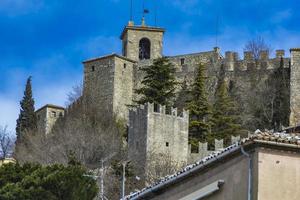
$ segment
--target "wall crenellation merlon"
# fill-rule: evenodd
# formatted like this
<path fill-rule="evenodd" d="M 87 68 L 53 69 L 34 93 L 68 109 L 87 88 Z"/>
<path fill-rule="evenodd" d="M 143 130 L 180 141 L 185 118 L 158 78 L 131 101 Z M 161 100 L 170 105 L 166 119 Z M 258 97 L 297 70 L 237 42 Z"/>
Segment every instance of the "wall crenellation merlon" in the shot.
<path fill-rule="evenodd" d="M 136 113 L 134 114 L 141 113 L 152 113 L 165 115 L 178 118 L 187 119 L 189 118 L 189 111 L 185 110 L 179 113 L 177 109 L 178 108 L 168 107 L 164 106 L 166 105 L 162 105 L 151 103 L 147 103 L 143 105 L 137 105 L 139 106 L 130 109 L 130 113 Z"/>
<path fill-rule="evenodd" d="M 274 58 L 270 58 L 269 56 L 269 52 L 268 50 L 264 50 L 259 52 L 259 60 L 265 60 L 277 58 L 277 59 L 283 57 L 281 58 L 285 58 L 285 50 L 280 49 L 275 51 L 276 56 Z M 235 62 L 240 60 L 238 52 L 230 51 L 226 51 L 225 54 L 225 60 L 229 62 Z M 250 51 L 244 51 L 244 55 L 242 60 L 247 61 L 253 61 L 254 63 L 255 59 L 253 53 Z"/>

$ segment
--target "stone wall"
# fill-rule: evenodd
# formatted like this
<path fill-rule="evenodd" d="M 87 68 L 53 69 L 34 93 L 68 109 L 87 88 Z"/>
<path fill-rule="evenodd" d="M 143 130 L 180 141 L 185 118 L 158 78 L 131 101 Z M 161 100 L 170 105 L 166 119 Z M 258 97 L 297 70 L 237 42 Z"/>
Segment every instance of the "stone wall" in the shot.
<path fill-rule="evenodd" d="M 134 63 L 130 61 L 116 57 L 115 60 L 114 82 L 114 89 L 113 104 L 114 104 L 113 108 L 113 112 L 116 113 L 119 118 L 120 119 L 124 119 L 128 122 L 128 106 L 129 106 L 133 104 L 132 99 L 133 101 L 133 75 Z"/>
<path fill-rule="evenodd" d="M 87 105 L 92 105 L 96 107 L 101 107 L 101 109 L 106 110 L 108 115 L 109 114 L 113 113 L 113 107 L 114 85 L 114 74 L 115 64 L 114 60 L 115 60 L 113 56 L 109 56 L 85 62 L 84 63 L 84 85 L 83 94 L 84 98 L 87 102 Z"/>
<path fill-rule="evenodd" d="M 291 68 L 290 87 L 291 96 L 290 99 L 290 106 L 291 110 L 290 119 L 290 126 L 296 126 L 300 124 L 300 49 L 291 49 Z"/>
<path fill-rule="evenodd" d="M 173 108 L 169 111 L 166 110 L 165 106 L 155 105 L 149 103 L 129 111 L 129 133 L 128 137 L 129 157 L 139 163 L 152 159 L 152 156 L 169 156 L 171 160 L 179 164 L 183 164 L 187 163 L 188 153 L 188 112 L 185 111 L 179 115 L 176 108 Z"/>
<path fill-rule="evenodd" d="M 128 105 L 132 105 L 133 93 L 133 74 L 134 62 L 120 56 L 114 55 L 103 57 L 96 59 L 84 62 L 84 92 L 83 96 L 89 101 L 87 105 L 93 104 L 95 108 L 104 111 L 110 116 L 114 113 L 119 119 L 123 119 L 128 120 Z"/>
<path fill-rule="evenodd" d="M 222 139 L 220 140 L 215 139 L 215 141 L 214 148 L 210 150 L 208 147 L 208 143 L 206 141 L 205 143 L 199 142 L 198 147 L 198 152 L 192 152 L 191 150 L 191 146 L 189 143 L 188 163 L 193 163 L 211 154 L 216 151 L 222 150 L 224 147 L 224 143 Z M 231 136 L 231 144 L 234 144 L 240 141 L 240 136 Z"/>

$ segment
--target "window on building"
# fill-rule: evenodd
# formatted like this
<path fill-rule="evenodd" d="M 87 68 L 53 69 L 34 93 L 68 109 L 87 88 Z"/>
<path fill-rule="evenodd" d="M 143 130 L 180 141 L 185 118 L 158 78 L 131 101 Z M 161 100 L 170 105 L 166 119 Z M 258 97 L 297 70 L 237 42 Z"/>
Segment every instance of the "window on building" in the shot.
<path fill-rule="evenodd" d="M 95 66 L 92 66 L 91 69 L 93 73 L 95 70 Z"/>
<path fill-rule="evenodd" d="M 127 66 L 126 63 L 124 63 L 123 67 L 125 70 Z"/>
<path fill-rule="evenodd" d="M 166 142 L 166 147 L 169 147 L 169 142 Z"/>
<path fill-rule="evenodd" d="M 181 65 L 184 65 L 185 63 L 185 58 L 181 58 L 180 61 Z"/>
<path fill-rule="evenodd" d="M 150 59 L 151 45 L 151 43 L 149 39 L 147 38 L 142 38 L 139 43 L 139 59 L 142 60 L 146 59 Z"/>
<path fill-rule="evenodd" d="M 63 113 L 61 111 L 59 115 L 61 118 L 63 115 Z"/>
<path fill-rule="evenodd" d="M 56 117 L 56 112 L 54 111 L 52 111 L 51 114 L 52 117 Z"/>

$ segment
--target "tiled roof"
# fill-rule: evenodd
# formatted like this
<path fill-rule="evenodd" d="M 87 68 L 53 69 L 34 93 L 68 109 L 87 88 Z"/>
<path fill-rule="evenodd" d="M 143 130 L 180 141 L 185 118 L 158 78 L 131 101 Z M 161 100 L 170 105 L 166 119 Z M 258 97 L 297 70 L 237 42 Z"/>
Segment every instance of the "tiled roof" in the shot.
<path fill-rule="evenodd" d="M 65 110 L 65 108 L 64 107 L 52 104 L 47 104 L 35 111 L 36 113 L 46 108 L 52 108 L 56 109 Z"/>
<path fill-rule="evenodd" d="M 83 64 L 88 63 L 104 59 L 113 57 L 117 57 L 121 59 L 129 61 L 133 63 L 137 62 L 133 60 L 128 58 L 121 55 L 115 54 L 117 53 L 114 53 L 106 55 L 100 57 L 92 58 L 82 62 L 85 63 Z"/>
<path fill-rule="evenodd" d="M 141 196 L 156 189 L 177 179 L 183 177 L 193 171 L 198 170 L 227 155 L 237 150 L 246 143 L 255 143 L 255 142 L 259 143 L 272 142 L 273 145 L 288 144 L 293 145 L 300 149 L 300 134 L 288 134 L 284 132 L 280 133 L 273 133 L 268 131 L 262 132 L 258 130 L 253 134 L 252 134 L 247 138 L 242 139 L 241 141 L 228 147 L 221 150 L 217 151 L 198 161 L 185 167 L 173 174 L 165 177 L 156 182 L 149 186 L 142 189 L 142 190 L 132 193 L 125 198 L 128 199 L 137 199 Z"/>

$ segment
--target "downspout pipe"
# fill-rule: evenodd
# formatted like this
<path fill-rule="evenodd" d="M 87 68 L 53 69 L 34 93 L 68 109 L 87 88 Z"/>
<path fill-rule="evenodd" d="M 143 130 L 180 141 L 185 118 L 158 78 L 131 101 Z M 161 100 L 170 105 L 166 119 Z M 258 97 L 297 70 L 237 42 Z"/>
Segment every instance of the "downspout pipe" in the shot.
<path fill-rule="evenodd" d="M 248 200 L 251 200 L 252 198 L 252 177 L 253 167 L 252 158 L 250 154 L 245 151 L 243 146 L 241 144 L 241 151 L 243 155 L 245 155 L 248 159 Z"/>

